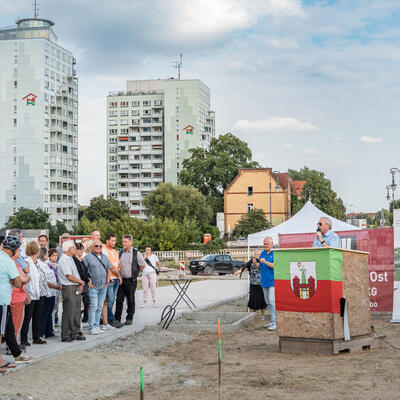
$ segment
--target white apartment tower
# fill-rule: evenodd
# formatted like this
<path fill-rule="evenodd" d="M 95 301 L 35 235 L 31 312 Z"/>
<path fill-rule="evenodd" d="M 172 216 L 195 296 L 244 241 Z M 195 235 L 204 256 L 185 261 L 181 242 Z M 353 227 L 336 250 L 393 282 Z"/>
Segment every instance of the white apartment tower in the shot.
<path fill-rule="evenodd" d="M 75 60 L 72 53 L 57 44 L 57 38 L 53 30 L 53 22 L 45 19 L 33 18 L 16 20 L 16 26 L 0 29 L 0 199 L 0 227 L 21 207 L 34 209 L 41 208 L 49 213 L 53 223 L 60 221 L 71 227 L 77 224 L 78 186 L 78 86 L 75 68 Z"/>
<path fill-rule="evenodd" d="M 169 182 L 176 184 L 183 160 L 190 156 L 189 149 L 197 147 L 208 148 L 211 140 L 215 135 L 215 119 L 214 112 L 210 110 L 210 89 L 199 80 L 186 80 L 168 79 L 166 80 L 149 80 L 127 81 L 127 92 L 111 92 L 107 98 L 107 194 L 130 206 L 130 216 L 145 218 L 145 210 L 142 204 L 143 197 L 161 182 Z"/>

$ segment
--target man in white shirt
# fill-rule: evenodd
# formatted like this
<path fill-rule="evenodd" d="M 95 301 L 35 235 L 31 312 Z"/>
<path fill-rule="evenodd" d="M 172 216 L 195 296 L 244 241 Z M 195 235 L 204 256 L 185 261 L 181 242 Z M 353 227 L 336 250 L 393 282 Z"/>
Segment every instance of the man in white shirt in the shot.
<path fill-rule="evenodd" d="M 81 304 L 81 295 L 85 282 L 81 280 L 73 258 L 76 252 L 76 246 L 72 240 L 67 240 L 62 243 L 63 254 L 58 261 L 58 274 L 59 282 L 62 286 L 63 309 L 61 331 L 61 338 L 63 342 L 71 342 L 75 340 L 85 340 L 84 336 L 79 334 L 80 330 Z"/>

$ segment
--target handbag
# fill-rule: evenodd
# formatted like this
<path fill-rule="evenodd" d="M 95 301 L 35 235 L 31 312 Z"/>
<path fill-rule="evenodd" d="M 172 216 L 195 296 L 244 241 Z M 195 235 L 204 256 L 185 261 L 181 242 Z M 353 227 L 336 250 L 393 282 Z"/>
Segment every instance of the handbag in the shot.
<path fill-rule="evenodd" d="M 146 263 L 155 270 L 156 274 L 160 273 L 159 272 L 158 268 L 154 266 L 153 265 L 150 260 L 146 257 L 145 260 Z"/>

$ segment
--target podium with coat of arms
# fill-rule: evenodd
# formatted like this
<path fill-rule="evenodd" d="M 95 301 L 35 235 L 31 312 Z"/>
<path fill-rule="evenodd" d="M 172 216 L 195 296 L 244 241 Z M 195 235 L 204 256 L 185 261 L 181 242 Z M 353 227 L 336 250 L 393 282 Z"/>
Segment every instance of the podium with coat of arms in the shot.
<path fill-rule="evenodd" d="M 336 354 L 342 352 L 356 351 L 370 348 L 373 338 L 370 319 L 368 253 L 357 251 L 323 247 L 321 248 L 282 249 L 274 250 L 275 293 L 277 317 L 277 330 L 279 337 L 280 352 L 306 354 Z"/>

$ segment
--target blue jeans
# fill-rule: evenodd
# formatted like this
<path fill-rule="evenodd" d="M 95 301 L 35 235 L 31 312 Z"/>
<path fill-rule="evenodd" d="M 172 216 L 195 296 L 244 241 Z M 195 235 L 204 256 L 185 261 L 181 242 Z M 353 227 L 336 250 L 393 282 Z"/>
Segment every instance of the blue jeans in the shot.
<path fill-rule="evenodd" d="M 107 292 L 107 287 L 105 287 L 101 290 L 97 290 L 99 289 L 93 288 L 89 289 L 90 308 L 89 309 L 89 329 L 93 329 L 95 327 L 99 328 L 101 314 Z"/>
<path fill-rule="evenodd" d="M 113 307 L 118 289 L 119 285 L 119 280 L 117 279 L 113 279 L 109 284 L 109 286 L 107 292 L 107 299 L 108 319 L 108 323 L 110 324 L 114 322 L 115 320 L 115 316 L 113 313 Z"/>
<path fill-rule="evenodd" d="M 265 301 L 268 307 L 268 309 L 270 313 L 270 322 L 275 324 L 276 322 L 276 318 L 275 297 L 275 287 L 262 287 L 263 290 Z"/>

